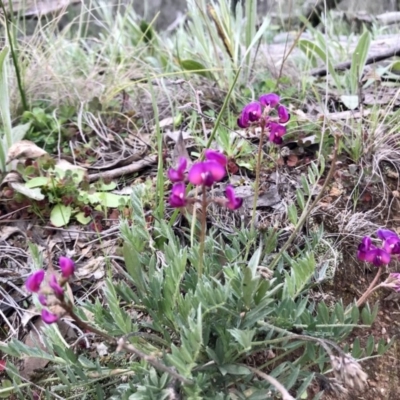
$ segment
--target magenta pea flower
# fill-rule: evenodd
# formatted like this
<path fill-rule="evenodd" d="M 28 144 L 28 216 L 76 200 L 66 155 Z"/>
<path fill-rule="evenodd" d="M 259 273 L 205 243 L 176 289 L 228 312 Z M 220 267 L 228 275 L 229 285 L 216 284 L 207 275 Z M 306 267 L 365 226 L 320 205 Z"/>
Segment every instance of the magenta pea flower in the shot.
<path fill-rule="evenodd" d="M 367 261 L 367 253 L 371 250 L 375 249 L 376 247 L 373 245 L 370 237 L 364 237 L 358 247 L 358 249 L 357 256 L 360 261 Z"/>
<path fill-rule="evenodd" d="M 268 93 L 270 94 L 265 94 L 259 97 L 259 102 L 264 106 L 268 106 L 272 108 L 274 108 L 279 104 L 280 100 L 280 96 L 274 93 Z"/>
<path fill-rule="evenodd" d="M 47 306 L 47 297 L 43 294 L 42 293 L 38 295 L 38 299 L 41 305 L 46 306 Z"/>
<path fill-rule="evenodd" d="M 243 109 L 241 114 L 237 121 L 239 127 L 242 128 L 247 128 L 252 125 L 252 123 L 259 121 L 261 117 L 262 113 L 262 108 L 260 103 L 258 102 L 254 102 L 247 104 Z"/>
<path fill-rule="evenodd" d="M 186 188 L 184 183 L 180 182 L 173 185 L 169 199 L 170 206 L 174 208 L 178 208 L 183 207 L 186 205 Z"/>
<path fill-rule="evenodd" d="M 392 254 L 400 254 L 400 239 L 397 235 L 395 236 L 391 236 L 384 240 L 383 244 L 383 248 L 387 253 Z"/>
<path fill-rule="evenodd" d="M 64 295 L 64 291 L 62 287 L 59 284 L 57 280 L 57 277 L 53 274 L 52 274 L 49 280 L 49 285 L 52 290 L 53 290 L 56 296 L 62 296 Z"/>
<path fill-rule="evenodd" d="M 228 185 L 225 192 L 227 199 L 226 207 L 231 210 L 236 210 L 241 207 L 243 203 L 243 199 L 235 196 L 234 188 L 230 185 Z"/>
<path fill-rule="evenodd" d="M 28 277 L 25 284 L 28 291 L 36 293 L 38 292 L 43 281 L 44 280 L 45 272 L 44 270 L 38 270 L 32 274 Z"/>
<path fill-rule="evenodd" d="M 211 186 L 216 182 L 221 180 L 225 177 L 226 173 L 226 168 L 218 162 L 209 160 L 211 161 L 206 161 L 197 163 L 193 165 L 189 172 L 188 177 L 189 181 L 194 185 Z"/>
<path fill-rule="evenodd" d="M 250 103 L 244 107 L 238 119 L 237 123 L 240 128 L 247 128 L 253 125 L 265 126 L 269 131 L 269 140 L 276 144 L 281 144 L 283 141 L 282 136 L 286 135 L 286 128 L 282 124 L 287 123 L 290 119 L 290 115 L 286 107 L 280 104 L 280 96 L 274 93 L 271 93 L 260 96 L 259 101 Z M 275 109 L 275 115 L 270 112 Z"/>
<path fill-rule="evenodd" d="M 379 248 L 374 248 L 376 249 L 372 249 L 366 253 L 366 261 L 371 263 L 376 267 L 381 267 L 381 266 L 389 264 L 391 260 L 390 254 L 388 253 L 384 250 Z"/>
<path fill-rule="evenodd" d="M 395 236 L 397 236 L 398 235 L 394 232 L 390 230 L 386 229 L 381 229 L 377 230 L 377 235 L 381 240 L 385 240 L 390 237 Z"/>
<path fill-rule="evenodd" d="M 358 248 L 357 256 L 359 260 L 368 262 L 373 264 L 374 266 L 379 267 L 386 265 L 390 262 L 391 258 L 389 253 L 383 249 L 378 248 L 372 244 L 370 237 L 364 237 Z"/>
<path fill-rule="evenodd" d="M 205 152 L 205 158 L 209 161 L 214 161 L 218 163 L 224 167 L 227 165 L 227 159 L 225 155 L 217 151 L 211 149 L 207 149 Z"/>
<path fill-rule="evenodd" d="M 68 278 L 74 274 L 75 268 L 75 263 L 71 259 L 67 257 L 61 256 L 59 259 L 59 264 L 61 271 L 62 275 L 64 278 Z"/>
<path fill-rule="evenodd" d="M 271 122 L 268 124 L 269 132 L 270 130 L 269 139 L 270 141 L 276 144 L 281 144 L 283 141 L 282 137 L 286 134 L 286 127 L 275 122 Z"/>
<path fill-rule="evenodd" d="M 168 171 L 168 177 L 171 181 L 172 182 L 180 182 L 184 181 L 185 176 L 184 174 L 187 166 L 187 162 L 186 158 L 182 157 L 181 157 L 179 161 L 178 167 L 176 169 L 170 168 Z"/>
<path fill-rule="evenodd" d="M 53 314 L 46 309 L 43 309 L 41 313 L 42 319 L 46 324 L 51 324 L 57 321 L 58 320 L 58 316 L 54 314 Z"/>
<path fill-rule="evenodd" d="M 290 115 L 286 107 L 282 105 L 280 105 L 277 110 L 279 119 L 279 123 L 285 123 L 289 121 L 290 117 Z"/>
<path fill-rule="evenodd" d="M 400 254 L 400 237 L 394 232 L 390 230 L 383 229 L 379 229 L 377 232 L 377 236 L 383 241 L 383 247 L 385 251 L 391 254 Z"/>

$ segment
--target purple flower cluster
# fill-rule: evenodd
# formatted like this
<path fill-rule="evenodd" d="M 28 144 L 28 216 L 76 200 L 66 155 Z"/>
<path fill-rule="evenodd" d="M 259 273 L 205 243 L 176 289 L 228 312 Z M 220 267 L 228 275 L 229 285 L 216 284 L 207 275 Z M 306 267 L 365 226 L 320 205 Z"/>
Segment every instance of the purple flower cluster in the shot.
<path fill-rule="evenodd" d="M 286 128 L 283 124 L 287 123 L 290 119 L 290 115 L 286 107 L 280 104 L 280 96 L 274 93 L 260 95 L 259 101 L 251 102 L 244 107 L 237 121 L 239 128 L 247 128 L 253 126 L 265 126 L 269 132 L 269 140 L 276 144 L 280 144 L 283 142 L 282 138 L 286 133 Z M 270 115 L 271 111 L 275 111 L 277 115 Z"/>
<path fill-rule="evenodd" d="M 358 248 L 357 256 L 359 260 L 368 262 L 373 264 L 374 266 L 379 267 L 389 264 L 392 255 L 400 255 L 400 237 L 394 232 L 390 230 L 380 229 L 377 233 L 378 238 L 382 240 L 382 245 L 380 248 L 373 245 L 370 237 L 364 237 Z"/>
<path fill-rule="evenodd" d="M 206 161 L 195 163 L 188 172 L 187 177 L 189 182 L 196 186 L 211 187 L 214 183 L 222 180 L 226 175 L 227 158 L 220 152 L 209 149 L 206 149 L 205 154 Z M 174 183 L 169 200 L 170 206 L 176 208 L 184 207 L 188 201 L 186 197 L 185 174 L 187 166 L 187 159 L 181 158 L 176 169 L 171 168 L 168 172 L 168 178 Z M 236 197 L 232 186 L 228 185 L 226 189 L 226 200 L 225 204 L 227 208 L 234 210 L 238 209 L 243 204 L 243 199 Z"/>
<path fill-rule="evenodd" d="M 34 293 L 38 293 L 39 302 L 44 306 L 48 306 L 47 296 L 49 293 L 42 286 L 45 276 L 45 270 L 38 270 L 27 278 L 25 285 L 28 291 Z M 59 264 L 62 277 L 66 280 L 73 275 L 75 269 L 75 265 L 73 261 L 66 257 L 59 257 Z M 56 275 L 52 274 L 49 279 L 48 285 L 56 298 L 62 299 L 64 295 L 64 290 L 57 279 Z M 50 324 L 55 322 L 58 320 L 58 316 L 45 309 L 43 309 L 41 313 L 42 319 L 45 323 Z"/>

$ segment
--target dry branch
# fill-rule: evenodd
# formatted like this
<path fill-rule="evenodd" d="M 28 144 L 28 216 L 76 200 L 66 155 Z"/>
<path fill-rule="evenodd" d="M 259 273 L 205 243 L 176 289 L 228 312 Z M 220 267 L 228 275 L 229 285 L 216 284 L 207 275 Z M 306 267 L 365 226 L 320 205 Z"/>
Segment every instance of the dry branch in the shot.
<path fill-rule="evenodd" d="M 88 178 L 90 182 L 96 181 L 101 178 L 106 180 L 110 179 L 114 179 L 122 176 L 136 172 L 142 169 L 151 165 L 155 164 L 157 160 L 157 155 L 153 155 L 144 158 L 139 161 L 123 167 L 112 170 L 99 173 L 90 174 Z"/>
<path fill-rule="evenodd" d="M 384 51 L 367 57 L 366 64 L 367 65 L 387 59 L 396 56 L 400 56 L 400 46 L 396 46 Z M 327 67 L 321 67 L 323 68 L 318 68 L 311 70 L 311 75 L 320 77 L 328 75 L 328 71 Z M 345 70 L 351 67 L 351 60 L 336 64 L 334 67 L 335 70 Z"/>

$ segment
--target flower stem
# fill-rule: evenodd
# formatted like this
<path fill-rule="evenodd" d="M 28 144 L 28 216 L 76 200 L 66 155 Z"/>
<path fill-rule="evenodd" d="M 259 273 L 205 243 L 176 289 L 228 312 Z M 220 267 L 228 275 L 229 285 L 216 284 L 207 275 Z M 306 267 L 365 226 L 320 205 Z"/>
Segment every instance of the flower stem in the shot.
<path fill-rule="evenodd" d="M 366 291 L 365 292 L 359 299 L 356 304 L 357 307 L 359 307 L 365 303 L 368 298 L 372 293 L 375 289 L 375 286 L 379 278 L 382 273 L 382 268 L 378 268 L 377 274 L 376 275 Z"/>
<path fill-rule="evenodd" d="M 207 195 L 206 188 L 203 184 L 202 188 L 201 215 L 201 223 L 200 242 L 199 255 L 198 274 L 198 278 L 202 278 L 203 269 L 203 265 L 204 249 L 205 245 L 206 227 L 206 223 L 207 201 Z"/>
<path fill-rule="evenodd" d="M 256 178 L 254 188 L 254 195 L 252 215 L 251 224 L 251 229 L 254 230 L 255 228 L 256 209 L 258 198 L 260 182 L 261 165 L 263 156 L 263 151 L 262 151 L 264 139 L 264 136 L 265 122 L 261 124 L 261 131 L 259 144 L 257 156 L 256 167 Z"/>

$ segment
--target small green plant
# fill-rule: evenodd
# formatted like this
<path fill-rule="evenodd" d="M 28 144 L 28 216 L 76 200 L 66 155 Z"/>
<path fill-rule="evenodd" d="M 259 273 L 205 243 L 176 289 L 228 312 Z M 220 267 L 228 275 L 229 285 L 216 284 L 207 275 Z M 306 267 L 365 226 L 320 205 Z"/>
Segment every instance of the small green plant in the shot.
<path fill-rule="evenodd" d="M 116 400 L 163 398 L 170 392 L 187 398 L 228 399 L 228 391 L 243 399 L 246 392 L 254 398 L 283 395 L 287 398 L 303 398 L 318 374 L 339 393 L 352 389 L 363 390 L 367 377 L 355 357 L 370 357 L 384 353 L 390 345 L 381 340 L 376 344 L 371 336 L 364 351 L 357 344 L 350 355 L 338 345 L 357 327 L 370 327 L 378 313 L 377 305 L 372 310 L 367 304 L 360 312 L 358 307 L 365 302 L 370 290 L 355 303 L 328 305 L 309 296 L 317 278 L 321 282 L 321 270 L 317 274 L 312 244 L 320 242 L 317 237 L 304 249 L 291 256 L 281 251 L 278 263 L 270 260 L 278 244 L 278 232 L 271 228 L 258 238 L 246 229 L 237 230 L 235 235 L 219 233 L 212 227 L 204 237 L 204 247 L 196 240 L 188 247 L 166 222 L 158 220 L 150 231 L 143 208 L 144 185 L 135 186 L 132 196 L 132 221 L 121 223 L 122 249 L 126 270 L 118 283 L 107 278 L 104 289 L 105 307 L 98 298 L 75 305 L 65 293 L 65 287 L 72 278 L 72 260 L 60 259 L 61 277 L 46 276 L 42 269 L 33 273 L 28 279 L 26 285 L 42 308 L 42 320 L 49 325 L 43 332 L 46 350 L 28 347 L 16 339 L 0 346 L 1 350 L 13 357 L 29 356 L 49 359 L 61 384 L 52 387 L 53 393 L 76 393 L 80 390 Z M 70 348 L 60 337 L 54 324 L 60 317 L 53 307 L 59 305 L 82 331 L 93 333 L 108 346 L 116 346 L 116 353 L 112 362 L 104 364 L 86 354 Z M 190 175 L 195 181 L 214 178 L 221 157 L 212 153 L 213 159 L 197 164 Z M 298 207 L 305 210 L 311 186 L 317 181 L 311 170 L 298 192 Z M 364 260 L 375 262 L 381 253 L 366 238 L 358 252 Z M 7 370 L 14 392 L 23 394 L 23 387 L 10 359 Z M 170 204 L 181 207 L 196 200 L 185 198 L 185 193 L 176 189 L 171 193 Z M 170 170 L 169 177 L 175 180 L 184 178 L 185 166 L 182 162 L 176 170 Z M 114 376 L 124 376 L 125 383 L 117 379 L 110 386 L 101 388 L 95 383 Z M 385 231 L 386 249 L 398 244 L 399 238 Z M 268 354 L 255 368 L 246 360 L 258 358 Z M 126 362 L 122 354 L 128 352 L 136 357 Z M 293 223 L 298 227 L 302 220 L 293 216 Z M 396 282 L 394 288 L 398 289 L 398 276 L 392 275 Z M 251 249 L 251 258 L 242 248 Z M 44 380 L 39 384 L 46 389 L 48 384 Z M 202 256 L 202 274 L 198 273 Z M 3 389 L 9 393 L 11 389 L 8 385 Z M 333 369 L 333 380 L 329 375 Z"/>
<path fill-rule="evenodd" d="M 115 182 L 104 183 L 100 182 L 90 184 L 87 180 L 85 170 L 81 168 L 74 168 L 69 163 L 67 168 L 57 164 L 46 154 L 28 165 L 19 163 L 18 170 L 24 182 L 17 185 L 12 183 L 2 189 L 8 200 L 8 206 L 13 212 L 23 205 L 28 205 L 41 217 L 49 216 L 52 224 L 56 227 L 66 226 L 73 217 L 82 224 L 94 223 L 94 227 L 98 231 L 100 225 L 95 223 L 107 216 L 108 208 L 122 208 L 126 206 L 129 196 L 118 195 L 110 192 L 117 187 Z"/>
<path fill-rule="evenodd" d="M 55 152 L 57 149 L 57 143 L 67 143 L 72 133 L 72 128 L 68 126 L 75 116 L 76 112 L 75 108 L 71 106 L 61 106 L 57 112 L 49 112 L 44 108 L 40 106 L 35 106 L 29 111 L 25 111 L 22 115 L 22 122 L 29 124 L 30 128 L 25 137 L 33 142 L 38 146 L 51 153 Z M 70 150 L 67 146 L 62 152 L 70 152 Z"/>
<path fill-rule="evenodd" d="M 299 40 L 298 45 L 301 50 L 307 55 L 313 66 L 317 66 L 317 59 L 320 59 L 325 64 L 330 75 L 337 90 L 341 93 L 340 98 L 343 103 L 348 109 L 353 110 L 360 106 L 361 99 L 359 96 L 360 87 L 362 87 L 361 81 L 371 42 L 371 34 L 367 29 L 360 37 L 358 43 L 353 53 L 350 70 L 341 74 L 335 69 L 334 62 L 334 58 L 329 48 L 329 44 L 320 32 L 314 30 L 315 41 L 304 39 Z"/>

